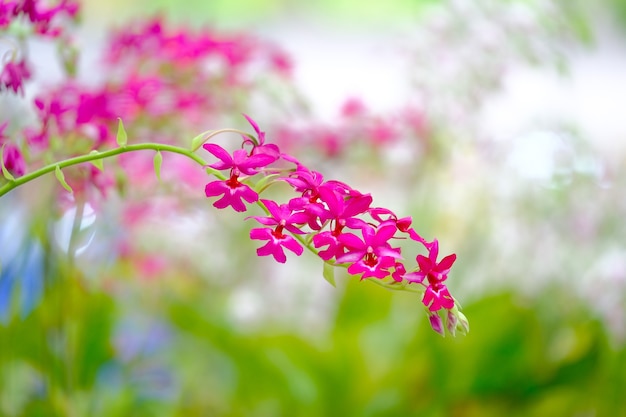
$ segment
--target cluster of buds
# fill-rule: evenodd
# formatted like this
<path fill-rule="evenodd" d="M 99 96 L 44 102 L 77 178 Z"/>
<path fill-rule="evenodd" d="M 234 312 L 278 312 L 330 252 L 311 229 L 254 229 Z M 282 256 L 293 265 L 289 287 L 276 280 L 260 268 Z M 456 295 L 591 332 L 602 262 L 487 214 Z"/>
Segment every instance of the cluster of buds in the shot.
<path fill-rule="evenodd" d="M 325 180 L 322 174 L 307 167 L 292 155 L 281 152 L 277 145 L 265 143 L 265 134 L 251 118 L 245 116 L 255 131 L 257 136 L 243 134 L 242 146 L 231 154 L 225 148 L 213 143 L 204 143 L 203 148 L 219 160 L 207 166 L 213 170 L 226 171 L 227 175 L 206 185 L 205 192 L 207 197 L 220 197 L 212 204 L 219 209 L 230 207 L 238 212 L 247 212 L 249 204 L 258 203 L 268 215 L 247 217 L 264 226 L 251 229 L 249 238 L 267 242 L 256 251 L 259 256 L 272 256 L 277 262 L 286 263 L 285 248 L 299 257 L 306 248 L 316 254 L 329 266 L 341 266 L 347 268 L 347 272 L 364 280 L 369 279 L 389 289 L 414 291 L 422 295 L 422 302 L 428 313 L 432 328 L 441 334 L 445 333 L 441 312 L 445 312 L 446 327 L 451 334 L 469 331 L 468 322 L 444 283 L 456 259 L 455 253 L 439 259 L 439 244 L 437 240 L 427 241 L 414 230 L 411 217 L 399 217 L 392 211 L 386 208 L 372 206 L 373 198 L 340 181 Z M 278 181 L 290 185 L 297 196 L 284 203 L 260 198 L 259 193 Z M 426 250 L 427 255 L 417 254 L 415 268 L 407 267 L 400 247 L 394 247 L 392 242 L 399 239 L 410 240 Z M 325 266 L 325 277 L 333 284 L 334 277 Z"/>

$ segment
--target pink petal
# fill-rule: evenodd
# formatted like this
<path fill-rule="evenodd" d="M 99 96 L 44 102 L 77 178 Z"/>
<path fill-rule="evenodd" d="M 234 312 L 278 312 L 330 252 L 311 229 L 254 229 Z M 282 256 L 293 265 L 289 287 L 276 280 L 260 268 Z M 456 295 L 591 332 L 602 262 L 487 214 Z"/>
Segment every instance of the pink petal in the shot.
<path fill-rule="evenodd" d="M 451 254 L 442 259 L 438 264 L 437 267 L 438 272 L 446 274 L 450 270 L 456 259 L 456 254 Z"/>
<path fill-rule="evenodd" d="M 281 245 L 288 249 L 294 253 L 299 256 L 303 253 L 304 249 L 303 248 L 293 237 L 289 236 L 285 236 L 285 238 L 281 240 Z"/>
<path fill-rule="evenodd" d="M 245 114 L 242 114 L 253 128 L 257 134 L 260 140 L 261 139 L 260 137 L 262 132 L 260 130 L 256 122 L 251 118 Z"/>
<path fill-rule="evenodd" d="M 403 258 L 402 257 L 400 253 L 400 249 L 383 247 L 379 247 L 375 249 L 375 254 L 380 257 L 389 257 L 397 259 Z"/>
<path fill-rule="evenodd" d="M 271 239 L 271 229 L 265 228 L 255 228 L 250 230 L 250 238 L 254 240 L 266 240 Z"/>
<path fill-rule="evenodd" d="M 354 252 L 349 252 L 337 257 L 337 263 L 348 263 L 361 261 L 364 255 L 365 255 L 365 251 L 352 251 Z"/>
<path fill-rule="evenodd" d="M 241 184 L 234 190 L 234 194 L 244 199 L 249 203 L 255 203 L 259 198 L 258 194 L 248 186 L 245 184 Z"/>
<path fill-rule="evenodd" d="M 214 196 L 221 195 L 228 191 L 229 187 L 225 184 L 225 181 L 223 181 L 217 180 L 219 181 L 215 181 L 208 183 L 205 187 L 205 193 L 207 197 L 212 197 Z"/>
<path fill-rule="evenodd" d="M 257 172 L 256 168 L 264 167 L 274 162 L 277 158 L 267 154 L 262 153 L 260 154 L 256 154 L 246 158 L 245 160 L 237 164 L 242 173 L 249 175 L 253 175 Z"/>
<path fill-rule="evenodd" d="M 373 198 L 368 194 L 356 197 L 355 197 L 348 200 L 346 207 L 343 213 L 343 217 L 352 217 L 365 212 L 367 210 L 368 210 L 373 200 Z"/>
<path fill-rule="evenodd" d="M 363 241 L 355 235 L 351 233 L 344 233 L 344 234 L 339 235 L 338 240 L 347 247 L 351 249 L 364 249 L 365 245 Z"/>
<path fill-rule="evenodd" d="M 429 273 L 432 268 L 432 265 L 430 259 L 420 254 L 416 256 L 416 260 L 419 266 L 420 270 L 426 274 Z"/>
<path fill-rule="evenodd" d="M 377 230 L 374 241 L 376 242 L 376 246 L 380 246 L 387 241 L 393 237 L 397 230 L 397 226 L 390 224 L 381 227 Z"/>
<path fill-rule="evenodd" d="M 216 144 L 210 143 L 204 143 L 203 148 L 212 154 L 216 157 L 222 161 L 211 165 L 210 166 L 215 169 L 221 170 L 231 168 L 233 167 L 233 159 L 229 153 L 225 149 L 220 146 Z"/>

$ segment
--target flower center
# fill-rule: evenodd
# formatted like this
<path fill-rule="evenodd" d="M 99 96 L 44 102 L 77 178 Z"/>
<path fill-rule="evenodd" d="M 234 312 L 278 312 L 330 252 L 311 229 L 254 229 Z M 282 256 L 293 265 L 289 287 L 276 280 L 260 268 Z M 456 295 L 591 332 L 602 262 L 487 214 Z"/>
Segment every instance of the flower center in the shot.
<path fill-rule="evenodd" d="M 365 256 L 363 261 L 368 267 L 372 268 L 376 266 L 377 262 L 377 258 L 373 251 L 371 253 L 369 250 L 372 247 L 368 247 L 368 252 Z"/>
<path fill-rule="evenodd" d="M 226 183 L 230 188 L 234 189 L 240 186 L 241 183 L 238 180 L 238 175 L 234 173 L 232 173 L 230 178 L 227 181 L 226 179 Z"/>

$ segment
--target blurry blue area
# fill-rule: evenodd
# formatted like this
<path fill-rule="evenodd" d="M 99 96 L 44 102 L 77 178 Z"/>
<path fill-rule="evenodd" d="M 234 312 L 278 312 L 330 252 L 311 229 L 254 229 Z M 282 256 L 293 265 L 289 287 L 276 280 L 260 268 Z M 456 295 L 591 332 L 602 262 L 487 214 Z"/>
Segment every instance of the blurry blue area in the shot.
<path fill-rule="evenodd" d="M 11 302 L 11 297 L 15 281 L 16 274 L 15 269 L 16 263 L 14 262 L 7 265 L 3 263 L 2 273 L 0 275 L 0 321 L 5 324 L 7 320 Z"/>
<path fill-rule="evenodd" d="M 3 230 L 0 234 L 0 246 L 3 250 L 0 256 L 0 262 L 2 269 L 0 276 L 0 321 L 5 324 L 10 317 L 13 300 L 19 293 L 20 309 L 22 317 L 28 315 L 41 299 L 44 279 L 44 255 L 41 243 L 35 237 L 28 238 L 14 229 L 10 222 L 6 228 L 4 223 L 0 225 Z"/>
<path fill-rule="evenodd" d="M 44 256 L 41 244 L 37 239 L 31 239 L 24 242 L 23 248 L 18 255 L 7 261 L 2 260 L 2 272 L 0 275 L 0 321 L 5 324 L 10 317 L 11 308 L 14 297 L 19 297 L 19 305 L 22 318 L 29 314 L 41 299 L 44 279 L 43 268 Z"/>
<path fill-rule="evenodd" d="M 43 292 L 44 282 L 44 255 L 42 245 L 38 240 L 31 241 L 25 256 L 23 267 L 23 272 L 21 284 L 21 313 L 23 317 L 30 313 L 40 300 Z"/>

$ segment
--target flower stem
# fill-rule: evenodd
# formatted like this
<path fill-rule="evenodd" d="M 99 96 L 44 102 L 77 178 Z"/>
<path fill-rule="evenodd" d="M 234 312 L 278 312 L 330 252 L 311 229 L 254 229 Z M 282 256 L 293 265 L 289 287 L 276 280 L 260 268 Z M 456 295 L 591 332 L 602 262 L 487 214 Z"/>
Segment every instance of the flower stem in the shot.
<path fill-rule="evenodd" d="M 152 143 L 137 144 L 127 145 L 102 152 L 93 152 L 89 154 L 75 157 L 47 165 L 23 176 L 10 180 L 5 184 L 0 187 L 0 197 L 20 186 L 44 175 L 55 171 L 56 167 L 63 168 L 88 162 L 104 159 L 125 153 L 138 151 L 149 150 L 174 153 L 180 154 L 186 156 L 205 168 L 211 174 L 221 180 L 227 179 L 221 173 L 207 166 L 206 162 L 200 157 L 188 149 L 172 145 Z"/>

